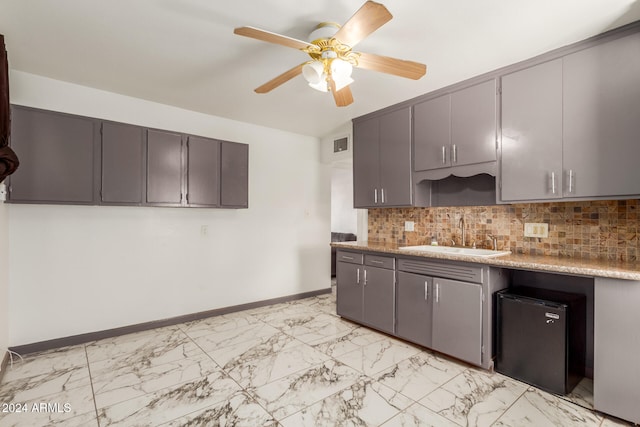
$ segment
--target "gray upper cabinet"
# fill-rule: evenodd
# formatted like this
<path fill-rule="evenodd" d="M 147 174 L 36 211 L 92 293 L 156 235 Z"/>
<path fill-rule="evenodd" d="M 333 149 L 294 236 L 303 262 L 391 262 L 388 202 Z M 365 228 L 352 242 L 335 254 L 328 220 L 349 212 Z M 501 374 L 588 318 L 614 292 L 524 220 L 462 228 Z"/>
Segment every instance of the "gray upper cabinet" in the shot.
<path fill-rule="evenodd" d="M 248 156 L 249 148 L 247 144 L 243 144 L 224 141 L 221 144 L 220 172 L 221 178 L 221 199 L 220 204 L 224 207 L 248 207 L 248 177 L 249 161 Z"/>
<path fill-rule="evenodd" d="M 379 137 L 378 133 L 379 125 L 379 120 L 375 118 L 354 122 L 353 127 L 353 155 L 354 207 L 359 208 L 376 206 L 379 199 L 378 191 L 379 171 Z"/>
<path fill-rule="evenodd" d="M 11 145 L 20 160 L 20 168 L 10 177 L 9 190 L 9 201 L 14 202 L 90 204 L 95 201 L 95 171 L 94 167 L 99 139 L 99 125 L 97 121 L 82 117 L 21 107 L 12 106 L 12 118 Z"/>
<path fill-rule="evenodd" d="M 179 207 L 217 207 L 248 208 L 248 145 L 125 124 L 12 105 L 12 132 L 11 145 L 20 158 L 20 167 L 8 180 L 8 201 L 15 203 L 37 203 L 170 206 Z"/>
<path fill-rule="evenodd" d="M 496 160 L 496 85 L 495 78 L 469 87 L 419 103 L 414 106 L 414 171 L 422 171 L 494 161 Z"/>
<path fill-rule="evenodd" d="M 181 204 L 183 191 L 182 185 L 182 135 L 168 132 L 153 130 L 148 130 L 147 147 L 147 193 L 146 202 L 150 204 L 157 204 L 177 206 Z"/>
<path fill-rule="evenodd" d="M 219 166 L 220 158 L 220 141 L 193 136 L 189 136 L 187 142 L 188 152 L 187 159 L 187 203 L 191 205 L 215 207 L 219 205 L 220 197 L 220 170 Z"/>
<path fill-rule="evenodd" d="M 355 121 L 353 129 L 354 135 L 354 208 L 394 206 L 411 206 L 413 197 L 411 178 L 411 107 L 401 109 L 388 112 L 380 116 L 363 120 Z"/>
<path fill-rule="evenodd" d="M 414 170 L 419 171 L 450 167 L 450 155 L 449 153 L 451 141 L 450 110 L 451 98 L 448 94 L 414 105 L 413 135 L 414 141 Z"/>
<path fill-rule="evenodd" d="M 500 200 L 505 201 L 516 201 L 561 198 L 562 192 L 562 59 L 558 59 L 506 75 L 502 79 L 502 130 L 501 179 Z"/>
<path fill-rule="evenodd" d="M 139 204 L 143 203 L 144 171 L 144 129 L 140 127 L 117 123 L 103 122 L 101 131 L 102 141 L 102 175 L 100 195 L 102 204 Z"/>
<path fill-rule="evenodd" d="M 481 365 L 482 359 L 482 287 L 476 284 L 447 279 L 436 278 L 433 282 L 434 292 L 432 347 L 436 350 L 477 365 Z"/>
<path fill-rule="evenodd" d="M 494 79 L 451 93 L 451 148 L 452 152 L 451 161 L 453 166 L 496 161 L 496 81 Z"/>
<path fill-rule="evenodd" d="M 640 170 L 638 164 L 640 150 L 640 32 L 585 49 L 564 57 L 563 84 L 563 113 L 564 123 L 563 156 L 565 181 L 564 196 L 581 198 L 590 197 L 638 195 L 640 191 Z"/>

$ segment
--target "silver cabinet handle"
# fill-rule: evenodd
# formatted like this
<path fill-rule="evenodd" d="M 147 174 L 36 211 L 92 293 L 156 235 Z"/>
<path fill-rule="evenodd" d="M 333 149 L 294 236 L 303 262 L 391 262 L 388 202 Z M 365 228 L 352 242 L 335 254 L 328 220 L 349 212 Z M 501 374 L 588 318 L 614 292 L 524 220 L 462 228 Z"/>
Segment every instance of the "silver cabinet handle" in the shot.
<path fill-rule="evenodd" d="M 452 146 L 452 163 L 457 163 L 457 147 L 454 143 Z"/>
<path fill-rule="evenodd" d="M 555 194 L 556 192 L 555 173 L 555 172 L 551 172 L 551 188 L 552 194 Z"/>
<path fill-rule="evenodd" d="M 438 303 L 439 303 L 439 285 L 436 281 L 435 286 L 435 302 Z"/>
<path fill-rule="evenodd" d="M 425 301 L 428 300 L 428 283 L 426 280 L 424 283 L 424 297 Z"/>
<path fill-rule="evenodd" d="M 569 183 L 569 190 L 568 188 L 569 193 L 573 193 L 573 170 L 570 169 L 568 173 Z"/>
<path fill-rule="evenodd" d="M 445 164 L 446 164 L 446 147 L 444 146 L 442 146 L 442 163 Z"/>
<path fill-rule="evenodd" d="M 378 194 L 377 189 L 378 188 L 374 189 L 374 203 L 377 204 L 378 202 Z"/>
<path fill-rule="evenodd" d="M 362 269 L 364 270 L 364 286 L 368 285 L 367 284 L 367 271 L 366 269 Z"/>
<path fill-rule="evenodd" d="M 384 204 L 385 202 L 385 193 L 383 187 L 381 190 L 381 203 Z"/>
<path fill-rule="evenodd" d="M 377 264 L 381 264 L 385 263 L 382 261 L 376 260 L 372 260 L 369 262 Z"/>
<path fill-rule="evenodd" d="M 349 256 L 344 256 L 343 254 L 342 259 L 353 260 L 354 260 L 354 258 Z"/>
<path fill-rule="evenodd" d="M 360 270 L 358 267 L 357 272 L 357 284 L 360 284 Z"/>

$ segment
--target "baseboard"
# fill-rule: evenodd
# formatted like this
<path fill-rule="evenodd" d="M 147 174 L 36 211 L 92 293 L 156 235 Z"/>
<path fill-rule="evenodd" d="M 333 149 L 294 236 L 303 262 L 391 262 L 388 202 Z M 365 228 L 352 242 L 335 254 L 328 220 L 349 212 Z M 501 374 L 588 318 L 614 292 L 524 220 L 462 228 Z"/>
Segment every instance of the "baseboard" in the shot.
<path fill-rule="evenodd" d="M 331 293 L 331 288 L 325 289 L 265 300 L 201 312 L 195 313 L 159 320 L 105 330 L 66 337 L 17 346 L 9 348 L 10 350 L 22 355 L 48 350 L 69 346 L 82 344 L 93 341 L 152 329 L 159 328 L 225 314 L 281 303 L 302 299 L 324 294 Z M 7 352 L 3 364 L 9 360 Z M 0 374 L 4 373 L 4 368 Z"/>
<path fill-rule="evenodd" d="M 9 353 L 8 351 L 5 351 L 2 360 L 0 364 L 0 382 L 1 384 L 4 375 L 8 366 L 10 358 Z"/>

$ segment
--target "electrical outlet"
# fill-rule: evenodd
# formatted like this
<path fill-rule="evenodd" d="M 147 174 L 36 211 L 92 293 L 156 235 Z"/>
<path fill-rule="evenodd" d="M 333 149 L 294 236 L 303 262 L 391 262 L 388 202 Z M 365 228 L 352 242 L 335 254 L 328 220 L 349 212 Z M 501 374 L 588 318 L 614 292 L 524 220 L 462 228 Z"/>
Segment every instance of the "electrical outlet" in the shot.
<path fill-rule="evenodd" d="M 405 221 L 405 231 L 414 231 L 414 222 L 412 221 Z"/>
<path fill-rule="evenodd" d="M 527 237 L 548 238 L 548 229 L 549 225 L 546 223 L 525 223 L 524 228 L 524 236 Z"/>

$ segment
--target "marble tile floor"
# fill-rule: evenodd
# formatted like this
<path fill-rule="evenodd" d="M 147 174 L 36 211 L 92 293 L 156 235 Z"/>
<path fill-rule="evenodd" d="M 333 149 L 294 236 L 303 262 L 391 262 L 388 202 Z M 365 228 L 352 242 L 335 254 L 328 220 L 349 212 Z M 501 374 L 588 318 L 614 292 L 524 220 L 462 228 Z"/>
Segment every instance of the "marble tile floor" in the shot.
<path fill-rule="evenodd" d="M 605 426 L 626 425 L 621 421 L 592 410 L 591 382 L 585 379 L 570 396 L 561 398 L 499 374 L 481 370 L 344 320 L 335 315 L 335 294 L 327 294 L 302 300 L 265 307 L 30 355 L 8 369 L 0 386 L 0 426 L 282 426 L 286 427 L 315 426 Z"/>

